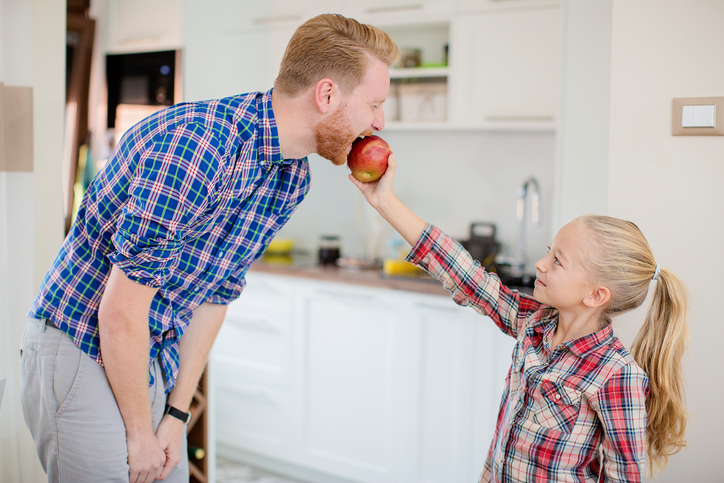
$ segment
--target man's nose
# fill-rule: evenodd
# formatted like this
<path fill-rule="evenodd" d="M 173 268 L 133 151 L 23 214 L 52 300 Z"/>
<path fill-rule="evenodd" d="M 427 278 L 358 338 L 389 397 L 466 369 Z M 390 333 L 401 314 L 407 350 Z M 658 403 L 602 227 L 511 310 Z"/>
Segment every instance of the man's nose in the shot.
<path fill-rule="evenodd" d="M 384 121 L 384 109 L 380 108 L 377 112 L 373 121 L 372 128 L 376 131 L 382 131 L 384 127 L 385 122 Z"/>

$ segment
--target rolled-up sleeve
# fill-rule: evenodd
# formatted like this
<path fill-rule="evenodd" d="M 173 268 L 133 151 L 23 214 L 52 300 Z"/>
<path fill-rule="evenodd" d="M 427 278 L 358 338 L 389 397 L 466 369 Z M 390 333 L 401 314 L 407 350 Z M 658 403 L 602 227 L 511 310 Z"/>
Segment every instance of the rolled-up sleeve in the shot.
<path fill-rule="evenodd" d="M 604 482 L 639 482 L 645 463 L 647 414 L 645 404 L 649 389 L 648 377 L 636 364 L 627 364 L 607 379 L 590 402 L 603 426 L 604 436 L 602 443 Z"/>
<path fill-rule="evenodd" d="M 108 255 L 111 262 L 122 270 L 128 278 L 142 284 L 158 288 L 165 284 L 171 270 L 177 264 L 189 228 L 204 215 L 212 201 L 210 197 L 214 184 L 218 182 L 219 146 L 211 133 L 201 125 L 187 124 L 168 132 L 156 139 L 151 146 L 140 154 L 136 169 L 128 189 L 128 199 L 117 220 L 116 229 L 112 237 L 114 250 Z"/>
<path fill-rule="evenodd" d="M 240 274 L 235 274 L 223 282 L 205 302 L 221 305 L 227 305 L 229 304 L 240 296 L 246 284 L 246 280 L 243 274 L 239 273 Z"/>
<path fill-rule="evenodd" d="M 459 305 L 471 307 L 479 313 L 490 317 L 503 332 L 515 337 L 526 323 L 526 318 L 542 306 L 536 301 L 502 285 L 497 275 L 489 273 L 456 241 L 442 232 L 439 228 L 429 224 L 405 260 L 426 270 L 434 277 L 442 282 L 444 287 L 451 292 L 453 300 Z"/>

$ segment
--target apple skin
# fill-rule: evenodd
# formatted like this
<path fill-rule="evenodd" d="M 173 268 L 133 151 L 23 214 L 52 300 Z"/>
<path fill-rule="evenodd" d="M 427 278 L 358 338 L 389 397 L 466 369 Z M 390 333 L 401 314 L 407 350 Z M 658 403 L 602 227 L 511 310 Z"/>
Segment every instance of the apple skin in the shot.
<path fill-rule="evenodd" d="M 378 136 L 372 135 L 357 139 L 353 142 L 351 150 L 347 158 L 347 164 L 353 176 L 361 182 L 372 182 L 380 179 L 387 169 L 388 162 L 388 158 L 392 151 L 388 143 Z"/>

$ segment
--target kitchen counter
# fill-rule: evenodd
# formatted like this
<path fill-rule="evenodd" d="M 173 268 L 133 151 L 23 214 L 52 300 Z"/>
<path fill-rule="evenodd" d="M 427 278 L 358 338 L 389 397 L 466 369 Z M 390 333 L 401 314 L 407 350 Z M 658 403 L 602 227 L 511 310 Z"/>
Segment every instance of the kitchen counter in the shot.
<path fill-rule="evenodd" d="M 380 288 L 384 288 L 436 295 L 451 295 L 448 291 L 444 289 L 440 282 L 429 276 L 403 276 L 389 277 L 384 274 L 381 269 L 357 269 L 307 264 L 282 264 L 267 262 L 262 257 L 251 266 L 250 270 L 259 272 L 333 282 L 339 282 Z"/>
<path fill-rule="evenodd" d="M 268 262 L 261 258 L 251 266 L 250 270 L 265 273 L 304 278 L 308 279 L 352 284 L 435 295 L 450 296 L 450 292 L 443 288 L 442 283 L 429 276 L 386 276 L 381 269 L 357 269 L 318 265 L 312 262 L 302 263 L 283 264 Z M 510 287 L 523 292 L 532 294 L 532 288 L 524 287 Z"/>

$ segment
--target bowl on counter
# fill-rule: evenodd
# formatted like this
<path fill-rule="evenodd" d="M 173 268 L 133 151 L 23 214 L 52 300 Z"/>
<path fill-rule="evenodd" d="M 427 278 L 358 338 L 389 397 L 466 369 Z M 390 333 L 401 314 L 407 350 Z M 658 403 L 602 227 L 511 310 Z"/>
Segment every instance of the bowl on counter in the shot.
<path fill-rule="evenodd" d="M 274 238 L 269 244 L 266 249 L 264 253 L 267 255 L 289 255 L 294 247 L 295 243 L 293 239 L 285 238 Z"/>

